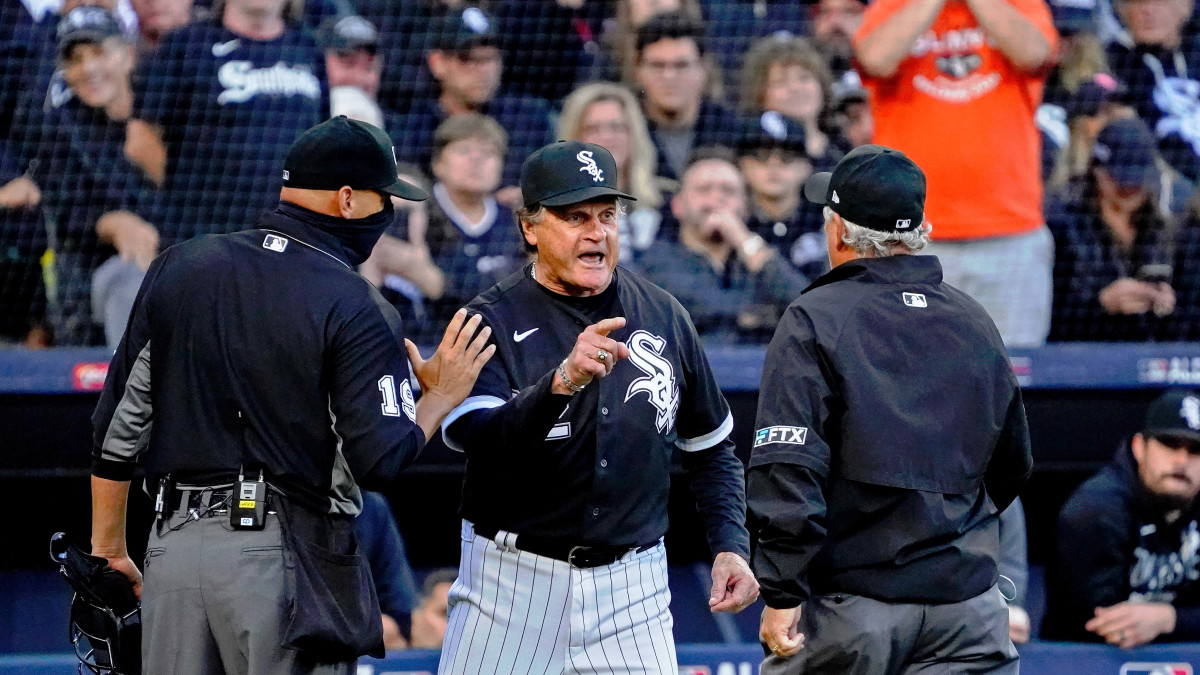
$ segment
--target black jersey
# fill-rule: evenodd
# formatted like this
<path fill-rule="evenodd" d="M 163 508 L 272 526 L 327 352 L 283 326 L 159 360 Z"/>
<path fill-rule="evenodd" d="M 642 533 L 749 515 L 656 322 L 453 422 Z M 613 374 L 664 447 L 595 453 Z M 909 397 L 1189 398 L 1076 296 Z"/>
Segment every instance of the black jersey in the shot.
<path fill-rule="evenodd" d="M 462 508 L 463 518 L 485 526 L 596 545 L 633 546 L 652 542 L 666 534 L 671 462 L 679 449 L 707 526 L 713 552 L 748 553 L 742 465 L 733 453 L 731 413 L 712 373 L 692 323 L 678 302 L 662 289 L 619 267 L 608 290 L 592 298 L 566 298 L 536 283 L 528 266 L 470 302 L 469 311 L 482 313 L 498 347 L 469 396 L 442 425 L 447 443 L 468 456 Z M 606 377 L 594 381 L 575 397 L 550 393 L 556 369 L 585 327 L 609 316 L 625 316 L 627 325 L 608 336 L 626 344 L 631 353 Z"/>
<path fill-rule="evenodd" d="M 274 204 L 283 181 L 279 169 L 293 141 L 300 133 L 328 118 L 328 93 L 322 53 L 311 35 L 290 28 L 273 41 L 258 41 L 233 33 L 216 22 L 197 22 L 170 33 L 154 56 L 144 61 L 135 78 L 135 117 L 161 127 L 168 151 L 164 201 L 160 212 L 167 244 L 199 234 L 224 233 L 241 229 Z"/>
<path fill-rule="evenodd" d="M 264 469 L 268 480 L 293 499 L 319 513 L 355 515 L 362 505 L 358 486 L 380 489 L 424 447 L 425 435 L 417 425 L 398 316 L 371 285 L 351 268 L 336 237 L 295 217 L 297 207 L 283 203 L 254 229 L 233 234 L 199 237 L 168 249 L 155 260 L 146 274 L 125 335 L 114 356 L 94 418 L 93 474 L 110 480 L 130 480 L 135 462 L 142 464 L 151 480 L 168 473 L 177 483 L 212 485 L 232 482 L 243 465 L 248 472 Z"/>

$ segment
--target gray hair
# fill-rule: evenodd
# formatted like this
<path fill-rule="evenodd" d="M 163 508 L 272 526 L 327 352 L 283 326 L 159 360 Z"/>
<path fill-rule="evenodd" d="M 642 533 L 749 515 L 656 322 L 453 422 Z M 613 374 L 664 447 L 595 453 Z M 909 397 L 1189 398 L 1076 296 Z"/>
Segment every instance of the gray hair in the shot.
<path fill-rule="evenodd" d="M 863 256 L 881 258 L 904 253 L 915 254 L 924 249 L 931 241 L 930 233 L 933 227 L 925 221 L 915 230 L 907 232 L 885 232 L 858 225 L 842 218 L 846 231 L 842 238 L 843 242 L 851 247 L 859 254 Z M 835 212 L 826 205 L 823 210 L 824 221 L 827 226 Z M 907 250 L 896 250 L 900 248 Z"/>

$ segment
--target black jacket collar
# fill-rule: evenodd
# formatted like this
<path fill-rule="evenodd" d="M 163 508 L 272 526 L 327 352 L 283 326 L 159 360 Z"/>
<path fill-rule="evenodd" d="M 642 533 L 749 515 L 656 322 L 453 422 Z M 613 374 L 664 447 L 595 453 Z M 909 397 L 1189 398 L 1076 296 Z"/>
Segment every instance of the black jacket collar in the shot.
<path fill-rule="evenodd" d="M 259 225 L 260 229 L 274 230 L 303 242 L 335 258 L 346 266 L 351 267 L 341 242 L 333 235 L 307 223 L 302 222 L 281 213 L 277 210 L 273 210 L 266 213 L 260 218 Z"/>

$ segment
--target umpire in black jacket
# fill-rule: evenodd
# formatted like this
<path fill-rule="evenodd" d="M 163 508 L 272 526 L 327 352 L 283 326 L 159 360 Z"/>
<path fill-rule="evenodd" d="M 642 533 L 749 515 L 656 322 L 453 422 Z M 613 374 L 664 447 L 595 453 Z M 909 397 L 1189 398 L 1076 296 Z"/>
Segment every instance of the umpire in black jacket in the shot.
<path fill-rule="evenodd" d="M 408 342 L 408 355 L 425 395 L 414 403 L 397 313 L 352 267 L 364 261 L 392 218 L 391 198 L 424 199 L 424 192 L 398 180 L 391 144 L 382 130 L 341 116 L 309 129 L 296 140 L 286 159 L 280 203 L 253 229 L 226 235 L 199 237 L 166 250 L 149 267 L 124 337 L 113 358 L 94 421 L 92 551 L 131 579 L 142 600 L 144 670 L 148 673 L 347 673 L 359 653 L 383 653 L 379 606 L 353 536 L 352 519 L 362 507 L 360 488 L 379 489 L 412 461 L 447 413 L 464 399 L 494 348 L 482 348 L 490 332 L 463 311 L 454 318 L 438 351 L 426 362 Z M 159 513 L 146 551 L 145 592 L 125 544 L 126 499 L 135 464 L 141 464 Z"/>
<path fill-rule="evenodd" d="M 931 226 L 924 221 L 925 177 L 919 168 L 900 152 L 878 146 L 863 146 L 846 155 L 831 173 L 816 173 L 804 186 L 805 197 L 826 207 L 824 224 L 832 268 L 787 309 L 767 352 L 748 479 L 748 505 L 759 542 L 752 558 L 767 606 L 760 631 L 770 651 L 761 673 L 908 673 L 939 663 L 956 673 L 1016 673 L 1018 656 L 1008 636 L 1008 611 L 997 585 L 998 517 L 1028 479 L 1032 464 L 1022 399 L 997 330 L 979 303 L 945 283 L 936 257 L 912 255 L 928 244 Z"/>

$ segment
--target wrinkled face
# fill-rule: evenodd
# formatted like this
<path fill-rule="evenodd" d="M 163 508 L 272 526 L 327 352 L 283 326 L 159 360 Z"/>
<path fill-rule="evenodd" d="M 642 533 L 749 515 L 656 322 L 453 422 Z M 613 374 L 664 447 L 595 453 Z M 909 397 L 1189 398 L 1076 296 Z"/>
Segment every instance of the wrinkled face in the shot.
<path fill-rule="evenodd" d="M 330 87 L 345 86 L 357 87 L 366 93 L 370 98 L 375 98 L 379 89 L 382 70 L 382 58 L 366 48 L 344 52 L 328 51 L 325 55 L 327 75 Z"/>
<path fill-rule="evenodd" d="M 637 70 L 637 79 L 644 92 L 649 106 L 667 112 L 676 112 L 699 104 L 706 77 L 700 54 L 695 42 L 690 39 L 664 39 L 648 45 L 643 49 Z"/>
<path fill-rule="evenodd" d="M 441 649 L 447 627 L 448 613 L 448 593 L 451 586 L 449 582 L 436 584 L 432 594 L 412 614 L 412 647 L 419 649 Z"/>
<path fill-rule="evenodd" d="M 789 117 L 809 123 L 815 122 L 824 107 L 824 99 L 819 79 L 800 64 L 771 64 L 768 74 L 763 104 L 764 109 L 777 111 Z"/>
<path fill-rule="evenodd" d="M 131 4 L 138 18 L 139 27 L 142 33 L 160 37 L 167 32 L 186 23 L 190 20 L 193 0 L 131 0 Z"/>
<path fill-rule="evenodd" d="M 432 167 L 434 175 L 452 192 L 463 192 L 483 196 L 490 194 L 499 187 L 503 159 L 498 148 L 486 140 L 478 138 L 466 138 L 451 142 L 445 146 L 435 159 Z"/>
<path fill-rule="evenodd" d="M 86 42 L 75 45 L 60 63 L 67 84 L 84 104 L 94 108 L 106 107 L 129 89 L 129 80 L 134 62 L 133 48 L 114 36 L 100 43 Z"/>
<path fill-rule="evenodd" d="M 819 0 L 813 22 L 814 37 L 830 52 L 840 55 L 848 56 L 852 54 L 851 39 L 861 24 L 865 5 L 859 0 Z"/>
<path fill-rule="evenodd" d="M 1116 4 L 1122 20 L 1137 44 L 1172 46 L 1177 45 L 1182 34 L 1182 29 L 1192 9 L 1193 0 L 1119 0 Z"/>
<path fill-rule="evenodd" d="M 1182 504 L 1190 503 L 1200 491 L 1200 444 L 1183 439 L 1145 437 L 1140 434 L 1134 436 L 1132 447 L 1134 456 L 1138 464 L 1138 473 L 1145 487 L 1154 494 L 1176 500 Z"/>
<path fill-rule="evenodd" d="M 682 227 L 695 229 L 702 238 L 718 240 L 721 236 L 709 216 L 719 213 L 731 213 L 742 219 L 746 218 L 747 206 L 745 187 L 742 177 L 736 167 L 723 160 L 713 159 L 696 162 L 686 171 L 679 191 L 672 201 L 672 209 Z"/>
<path fill-rule="evenodd" d="M 584 112 L 580 126 L 579 140 L 599 145 L 607 149 L 612 155 L 618 167 L 625 167 L 631 155 L 631 131 L 622 105 L 616 101 L 608 100 L 599 100 L 589 105 Z"/>
<path fill-rule="evenodd" d="M 757 197 L 773 200 L 785 199 L 790 195 L 798 195 L 801 185 L 811 173 L 811 165 L 807 159 L 791 151 L 775 149 L 760 149 L 743 156 L 739 161 L 741 169 L 751 193 Z"/>
<path fill-rule="evenodd" d="M 536 268 L 538 280 L 549 289 L 567 296 L 590 296 L 602 292 L 611 281 L 613 271 L 618 261 L 619 248 L 618 227 L 618 210 L 615 197 L 605 197 L 562 207 L 548 208 L 542 221 L 537 225 L 521 222 L 526 241 L 537 248 Z"/>
<path fill-rule="evenodd" d="M 430 59 L 431 70 L 440 83 L 443 93 L 460 100 L 469 107 L 476 107 L 491 100 L 500 84 L 502 65 L 502 56 L 499 48 L 488 46 L 477 46 L 462 52 L 438 52 L 437 57 Z"/>

